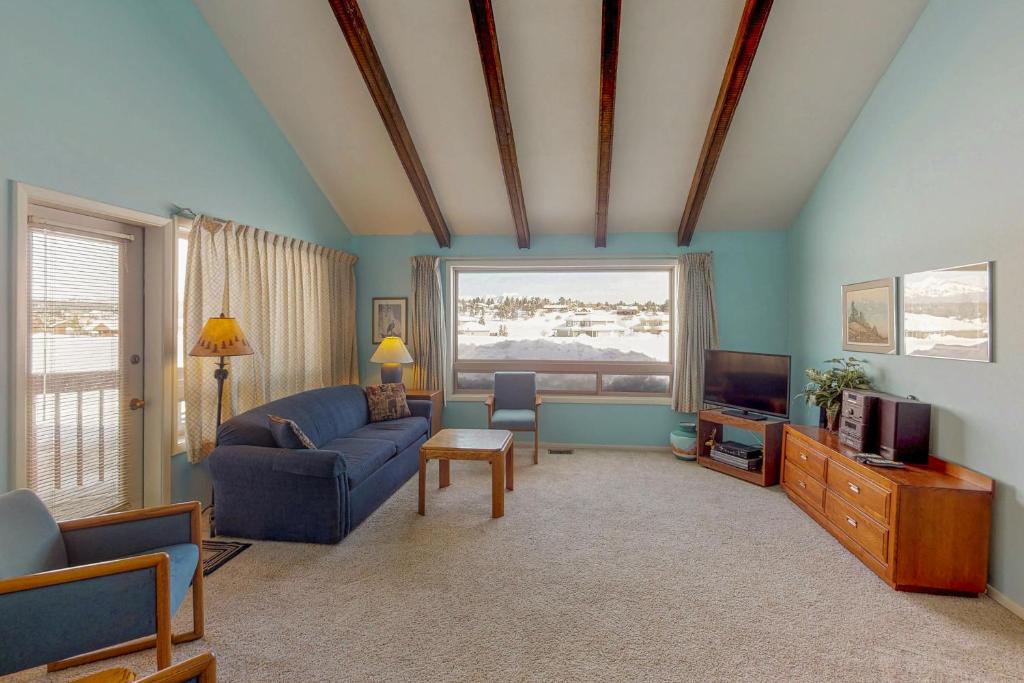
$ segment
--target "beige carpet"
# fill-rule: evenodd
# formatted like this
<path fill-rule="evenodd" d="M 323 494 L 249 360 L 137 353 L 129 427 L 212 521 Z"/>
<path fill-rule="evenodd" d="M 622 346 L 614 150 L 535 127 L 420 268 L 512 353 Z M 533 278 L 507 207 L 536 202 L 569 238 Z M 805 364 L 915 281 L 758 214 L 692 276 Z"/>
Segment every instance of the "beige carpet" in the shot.
<path fill-rule="evenodd" d="M 207 579 L 207 639 L 175 648 L 175 661 L 208 648 L 217 652 L 222 681 L 432 681 L 851 680 L 1024 680 L 1024 623 L 987 597 L 972 599 L 895 593 L 786 499 L 778 488 L 765 490 L 662 454 L 596 451 L 544 456 L 536 467 L 522 451 L 503 520 L 490 520 L 488 467 L 479 463 L 454 463 L 452 488 L 438 492 L 433 462 L 425 518 L 417 516 L 415 478 L 337 547 L 259 542 Z M 96 665 L 49 677 L 36 670 L 14 680 L 67 680 L 102 667 Z M 148 673 L 155 666 L 151 652 L 121 659 Z"/>

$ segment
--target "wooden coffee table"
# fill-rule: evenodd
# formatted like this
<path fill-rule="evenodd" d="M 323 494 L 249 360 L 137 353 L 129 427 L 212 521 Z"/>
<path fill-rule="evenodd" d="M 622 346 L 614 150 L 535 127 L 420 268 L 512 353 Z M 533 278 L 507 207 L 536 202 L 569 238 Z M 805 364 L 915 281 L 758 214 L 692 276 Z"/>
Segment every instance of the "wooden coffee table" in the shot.
<path fill-rule="evenodd" d="M 420 447 L 419 478 L 419 500 L 418 513 L 425 516 L 426 472 L 428 460 L 435 459 L 439 460 L 439 489 L 450 486 L 450 460 L 477 460 L 490 462 L 492 470 L 492 518 L 501 518 L 504 514 L 504 490 L 513 490 L 514 467 L 513 437 L 511 432 L 506 430 L 464 429 L 442 429 Z"/>

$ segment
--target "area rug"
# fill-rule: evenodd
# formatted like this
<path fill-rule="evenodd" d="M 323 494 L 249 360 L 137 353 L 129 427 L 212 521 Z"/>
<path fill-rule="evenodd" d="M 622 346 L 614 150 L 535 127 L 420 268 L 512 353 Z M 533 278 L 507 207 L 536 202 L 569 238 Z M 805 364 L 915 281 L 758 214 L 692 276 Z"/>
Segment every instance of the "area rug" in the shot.
<path fill-rule="evenodd" d="M 253 544 L 240 542 L 229 541 L 203 540 L 204 570 L 204 576 L 208 576 L 226 564 L 239 554 L 251 546 Z"/>

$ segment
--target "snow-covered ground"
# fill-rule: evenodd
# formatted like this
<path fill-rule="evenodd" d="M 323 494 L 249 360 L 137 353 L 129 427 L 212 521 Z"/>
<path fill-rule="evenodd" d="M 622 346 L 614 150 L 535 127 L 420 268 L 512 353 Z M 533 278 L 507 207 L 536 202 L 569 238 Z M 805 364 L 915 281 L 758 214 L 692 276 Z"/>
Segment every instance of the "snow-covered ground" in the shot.
<path fill-rule="evenodd" d="M 515 320 L 485 320 L 485 325 L 496 333 L 502 325 L 508 329 L 508 336 L 458 335 L 459 358 L 466 359 L 590 360 L 657 362 L 668 362 L 670 355 L 670 334 L 634 333 L 631 328 L 635 320 L 622 320 L 623 334 L 597 337 L 582 336 L 574 337 L 552 337 L 553 330 L 564 322 L 567 314 L 539 314 Z"/>
<path fill-rule="evenodd" d="M 941 355 L 942 349 L 951 349 L 956 357 L 964 357 L 984 359 L 988 356 L 987 322 L 983 319 L 971 319 L 967 320 L 923 314 L 907 313 L 905 317 L 904 345 L 906 354 L 913 355 L 928 352 Z"/>

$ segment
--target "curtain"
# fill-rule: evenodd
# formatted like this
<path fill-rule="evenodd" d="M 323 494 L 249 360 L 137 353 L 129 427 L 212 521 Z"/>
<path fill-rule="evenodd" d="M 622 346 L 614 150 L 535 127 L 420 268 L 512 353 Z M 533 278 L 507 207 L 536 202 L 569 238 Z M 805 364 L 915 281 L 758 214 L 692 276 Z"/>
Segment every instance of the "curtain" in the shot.
<path fill-rule="evenodd" d="M 201 216 L 195 219 L 189 238 L 184 301 L 184 388 L 189 460 L 195 464 L 207 456 L 215 444 L 217 389 L 214 377 L 215 359 L 187 356 L 187 351 L 198 337 L 207 318 L 221 314 L 235 316 L 255 354 L 229 358 L 229 376 L 224 389 L 224 419 L 283 396 L 329 385 L 358 382 L 355 310 L 355 255 L 248 226 Z"/>
<path fill-rule="evenodd" d="M 713 271 L 713 255 L 709 253 L 690 253 L 680 256 L 680 271 L 677 296 L 677 317 L 681 322 L 676 347 L 673 406 L 674 410 L 681 412 L 695 412 L 703 408 L 704 357 L 706 349 L 718 349 L 719 341 Z"/>
<path fill-rule="evenodd" d="M 416 256 L 411 258 L 411 294 L 410 352 L 414 360 L 413 371 L 413 384 L 417 389 L 443 389 L 447 356 L 447 339 L 445 333 L 444 309 L 440 271 L 440 258 L 436 256 Z"/>

